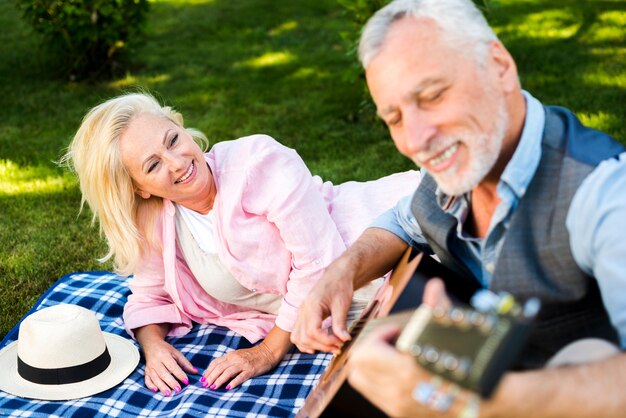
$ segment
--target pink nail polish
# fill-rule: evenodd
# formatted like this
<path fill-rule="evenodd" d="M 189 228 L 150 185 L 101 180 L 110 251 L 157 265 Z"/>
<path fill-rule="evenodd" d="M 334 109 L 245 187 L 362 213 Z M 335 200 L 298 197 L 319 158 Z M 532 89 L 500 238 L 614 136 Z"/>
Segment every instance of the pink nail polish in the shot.
<path fill-rule="evenodd" d="M 176 386 L 174 389 L 177 393 L 181 391 L 181 387 L 180 386 Z"/>
<path fill-rule="evenodd" d="M 165 392 L 165 396 L 170 396 L 171 394 L 170 390 L 166 390 Z"/>
<path fill-rule="evenodd" d="M 207 383 L 206 381 L 202 383 L 202 387 L 205 387 L 205 389 L 208 385 L 208 381 Z"/>
<path fill-rule="evenodd" d="M 210 387 L 211 390 L 212 388 L 212 390 L 216 389 L 216 385 L 214 384 L 213 383 Z"/>
<path fill-rule="evenodd" d="M 181 381 L 186 385 L 188 385 L 189 384 L 189 380 L 186 378 L 185 378 Z"/>
<path fill-rule="evenodd" d="M 229 386 L 228 384 L 225 389 L 228 390 L 232 389 L 231 388 L 230 384 Z"/>
<path fill-rule="evenodd" d="M 155 393 L 159 390 L 155 387 L 150 389 L 152 390 L 151 391 L 155 392 Z"/>
<path fill-rule="evenodd" d="M 205 382 L 206 379 L 203 375 L 200 380 L 200 382 Z"/>

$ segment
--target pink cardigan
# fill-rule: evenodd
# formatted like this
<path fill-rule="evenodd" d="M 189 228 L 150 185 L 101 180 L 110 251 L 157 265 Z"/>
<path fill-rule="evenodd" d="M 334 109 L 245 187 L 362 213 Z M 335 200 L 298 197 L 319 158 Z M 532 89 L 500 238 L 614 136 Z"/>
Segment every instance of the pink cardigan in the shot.
<path fill-rule="evenodd" d="M 236 140 L 217 143 L 204 156 L 213 174 L 217 192 L 213 208 L 219 257 L 224 265 L 242 285 L 254 292 L 262 292 L 283 295 L 283 300 L 277 316 L 222 302 L 208 295 L 195 279 L 176 243 L 175 208 L 172 202 L 164 200 L 159 231 L 163 249 L 161 253 L 154 252 L 142 260 L 130 282 L 132 292 L 124 308 L 125 327 L 131 335 L 134 328 L 155 323 L 171 323 L 169 336 L 181 336 L 188 332 L 194 322 L 224 326 L 242 335 L 252 343 L 264 337 L 275 324 L 284 330 L 291 331 L 297 314 L 297 309 L 310 289 L 323 273 L 326 266 L 349 246 L 377 215 L 390 208 L 402 197 L 413 192 L 419 182 L 419 173 L 415 171 L 395 174 L 371 182 L 349 182 L 336 186 L 311 174 L 297 153 L 265 135 L 254 135 Z"/>

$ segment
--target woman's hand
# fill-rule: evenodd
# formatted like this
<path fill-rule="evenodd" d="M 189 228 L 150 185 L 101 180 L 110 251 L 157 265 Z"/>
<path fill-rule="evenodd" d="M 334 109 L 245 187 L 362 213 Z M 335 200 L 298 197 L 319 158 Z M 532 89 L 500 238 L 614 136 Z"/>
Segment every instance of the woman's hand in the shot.
<path fill-rule="evenodd" d="M 268 334 L 264 341 L 252 348 L 236 350 L 226 354 L 210 363 L 202 378 L 203 386 L 212 389 L 217 389 L 226 384 L 226 391 L 234 388 L 251 378 L 267 372 L 271 370 L 280 362 L 291 346 L 289 339 L 291 334 L 275 326 Z"/>
<path fill-rule="evenodd" d="M 186 358 L 182 353 L 164 340 L 167 330 L 167 326 L 163 325 L 152 324 L 136 329 L 135 334 L 142 348 L 146 360 L 145 385 L 154 392 L 160 391 L 166 396 L 170 396 L 172 391 L 180 392 L 181 388 L 181 383 L 187 385 L 189 382 L 186 372 L 196 374 L 198 371 Z"/>
<path fill-rule="evenodd" d="M 234 388 L 249 379 L 269 371 L 277 365 L 280 359 L 276 359 L 267 347 L 263 342 L 257 346 L 251 348 L 238 350 L 228 353 L 221 357 L 211 362 L 204 374 L 204 379 L 203 386 L 216 389 L 227 383 L 226 390 Z"/>

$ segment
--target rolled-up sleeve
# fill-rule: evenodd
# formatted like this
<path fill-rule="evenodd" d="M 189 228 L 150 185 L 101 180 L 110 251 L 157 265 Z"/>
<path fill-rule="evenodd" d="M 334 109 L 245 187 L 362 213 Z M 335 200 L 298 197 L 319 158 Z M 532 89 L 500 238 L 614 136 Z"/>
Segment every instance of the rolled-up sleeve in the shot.
<path fill-rule="evenodd" d="M 192 321 L 180 311 L 166 291 L 164 285 L 163 259 L 157 254 L 153 254 L 144 260 L 130 280 L 129 285 L 131 292 L 125 305 L 123 315 L 125 327 L 130 336 L 134 338 L 134 329 L 147 325 L 165 323 L 170 324 L 168 336 L 181 336 L 189 332 L 192 326 Z"/>
<path fill-rule="evenodd" d="M 411 246 L 427 249 L 428 245 L 416 220 L 411 210 L 411 203 L 413 196 L 409 195 L 399 200 L 395 206 L 383 213 L 372 222 L 371 227 L 384 229 L 394 234 Z"/>

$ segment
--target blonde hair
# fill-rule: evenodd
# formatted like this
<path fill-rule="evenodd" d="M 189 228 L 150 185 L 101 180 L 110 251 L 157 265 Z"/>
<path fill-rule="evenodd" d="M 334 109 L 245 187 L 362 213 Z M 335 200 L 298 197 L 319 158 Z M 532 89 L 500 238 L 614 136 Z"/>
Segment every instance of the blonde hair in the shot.
<path fill-rule="evenodd" d="M 123 276 L 132 274 L 142 256 L 152 249 L 160 249 L 160 242 L 156 235 L 156 221 L 162 207 L 162 198 L 152 197 L 146 200 L 138 197 L 131 177 L 122 162 L 119 147 L 120 137 L 134 118 L 141 114 L 149 113 L 166 118 L 184 128 L 182 115 L 169 106 L 162 106 L 151 94 L 141 92 L 125 94 L 108 100 L 93 108 L 87 113 L 61 161 L 78 176 L 82 197 L 80 210 L 86 202 L 93 213 L 92 223 L 99 221 L 100 233 L 107 237 L 108 253 L 98 260 L 102 262 L 113 258 L 115 271 Z M 199 130 L 185 129 L 204 150 L 208 147 L 208 140 Z"/>

